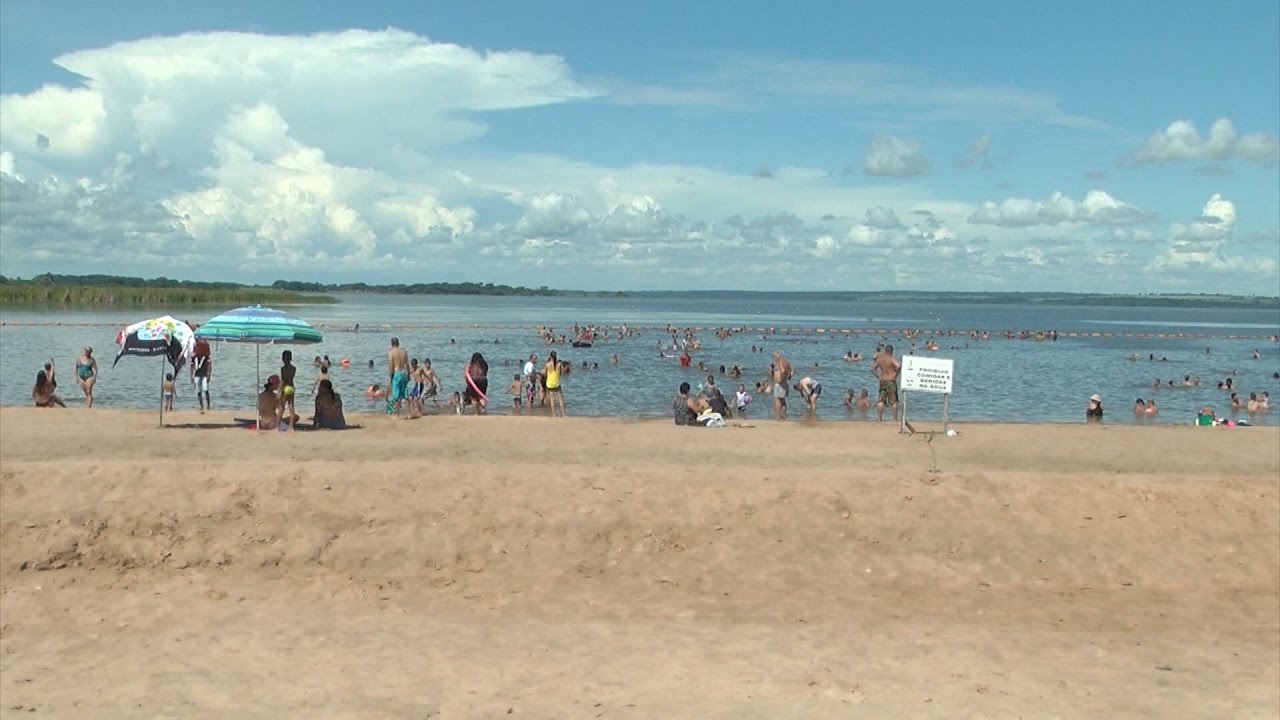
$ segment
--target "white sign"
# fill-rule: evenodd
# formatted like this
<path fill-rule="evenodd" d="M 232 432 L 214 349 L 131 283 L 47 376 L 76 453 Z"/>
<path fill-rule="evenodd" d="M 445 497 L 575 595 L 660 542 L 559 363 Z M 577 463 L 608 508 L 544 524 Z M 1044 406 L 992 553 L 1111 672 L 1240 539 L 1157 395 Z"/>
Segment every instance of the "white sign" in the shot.
<path fill-rule="evenodd" d="M 953 369 L 953 360 L 907 355 L 902 358 L 900 384 L 900 389 L 907 391 L 916 391 L 948 394 L 952 392 Z"/>

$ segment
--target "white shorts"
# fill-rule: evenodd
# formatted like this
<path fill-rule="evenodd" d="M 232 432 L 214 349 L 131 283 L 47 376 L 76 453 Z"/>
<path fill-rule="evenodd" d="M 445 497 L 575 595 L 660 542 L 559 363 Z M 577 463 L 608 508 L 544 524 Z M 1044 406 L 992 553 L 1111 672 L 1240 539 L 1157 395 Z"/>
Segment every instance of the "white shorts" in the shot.
<path fill-rule="evenodd" d="M 209 378 L 206 376 L 197 376 L 194 378 L 195 382 L 195 387 L 197 392 L 208 392 L 209 388 Z"/>

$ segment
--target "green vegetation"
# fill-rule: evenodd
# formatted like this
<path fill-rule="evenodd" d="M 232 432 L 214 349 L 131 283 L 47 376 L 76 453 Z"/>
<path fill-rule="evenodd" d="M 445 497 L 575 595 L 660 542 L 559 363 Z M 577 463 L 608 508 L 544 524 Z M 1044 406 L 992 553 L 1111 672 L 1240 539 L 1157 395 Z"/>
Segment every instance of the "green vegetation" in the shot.
<path fill-rule="evenodd" d="M 435 294 L 513 296 L 561 296 L 567 293 L 549 289 L 545 286 L 539 288 L 515 287 L 501 284 L 465 282 L 459 283 L 427 283 L 376 285 L 360 283 L 326 284 L 322 283 L 278 280 L 271 286 L 276 289 L 297 292 L 370 293 L 404 295 L 428 295 Z"/>
<path fill-rule="evenodd" d="M 166 278 L 148 279 L 101 275 L 74 276 L 45 274 L 26 280 L 0 277 L 0 305 L 40 305 L 94 307 L 144 305 L 186 305 L 207 304 L 230 305 L 266 304 L 275 305 L 330 303 L 337 302 L 334 298 L 321 295 L 304 294 L 271 288 L 230 283 L 211 283 L 173 280 Z"/>

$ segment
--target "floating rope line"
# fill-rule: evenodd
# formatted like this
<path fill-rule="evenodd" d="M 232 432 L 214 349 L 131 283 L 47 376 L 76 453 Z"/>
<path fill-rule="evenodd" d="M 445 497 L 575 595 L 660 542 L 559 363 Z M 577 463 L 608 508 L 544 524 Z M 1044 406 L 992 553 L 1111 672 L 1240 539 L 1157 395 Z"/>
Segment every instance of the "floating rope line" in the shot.
<path fill-rule="evenodd" d="M 875 336 L 900 337 L 909 332 L 915 334 L 917 338 L 953 338 L 959 340 L 975 340 L 971 336 L 972 329 L 915 329 L 866 327 L 862 328 L 727 326 L 634 325 L 627 323 L 628 331 L 669 333 L 672 329 L 680 330 L 689 329 L 696 332 L 726 330 L 733 334 L 754 333 L 781 335 Z M 536 330 L 548 327 L 528 324 L 428 323 L 370 323 L 354 321 L 350 323 L 312 323 L 313 327 L 355 333 L 401 330 Z M 1058 338 L 1202 339 L 1261 340 L 1273 341 L 1275 335 L 1181 333 L 1176 332 L 1142 333 L 1087 331 L 1067 331 L 1058 333 Z M 120 328 L 122 323 L 45 321 L 39 322 L 13 321 L 0 321 L 0 327 L 35 327 Z M 1004 331 L 988 332 L 990 340 L 1012 340 L 1053 342 L 1050 338 L 1035 335 L 1005 337 Z M 616 330 L 622 325 L 596 325 L 595 327 Z M 608 337 L 596 336 L 599 341 L 616 340 L 617 335 Z"/>

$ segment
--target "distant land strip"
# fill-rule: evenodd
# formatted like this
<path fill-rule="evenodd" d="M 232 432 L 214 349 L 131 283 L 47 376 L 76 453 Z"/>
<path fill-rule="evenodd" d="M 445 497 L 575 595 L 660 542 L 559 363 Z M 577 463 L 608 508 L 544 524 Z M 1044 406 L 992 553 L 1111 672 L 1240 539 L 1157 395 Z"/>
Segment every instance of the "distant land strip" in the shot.
<path fill-rule="evenodd" d="M 335 303 L 339 294 L 458 295 L 565 297 L 701 298 L 705 299 L 819 301 L 823 302 L 989 304 L 1014 305 L 1208 308 L 1280 310 L 1280 297 L 1198 293 L 1105 294 L 1058 292 L 870 291 L 760 291 L 736 290 L 654 291 L 595 291 L 563 290 L 471 282 L 394 284 L 328 283 L 279 280 L 268 286 L 228 282 L 214 282 L 104 275 L 73 275 L 43 274 L 28 279 L 0 277 L 0 305 L 93 306 L 232 304 L 316 304 Z"/>

